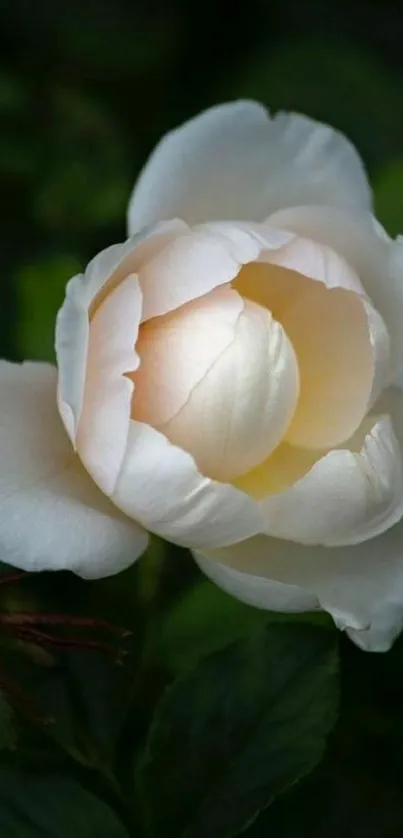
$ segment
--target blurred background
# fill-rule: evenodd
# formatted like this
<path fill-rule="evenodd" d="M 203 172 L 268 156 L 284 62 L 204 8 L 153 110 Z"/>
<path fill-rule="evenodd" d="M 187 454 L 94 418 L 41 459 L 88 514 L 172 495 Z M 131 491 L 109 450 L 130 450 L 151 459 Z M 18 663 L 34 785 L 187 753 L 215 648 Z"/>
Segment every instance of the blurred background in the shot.
<path fill-rule="evenodd" d="M 0 51 L 0 163 L 3 203 L 1 234 L 2 250 L 0 356 L 11 358 L 52 358 L 54 315 L 60 303 L 66 280 L 98 250 L 125 237 L 125 207 L 134 179 L 156 141 L 167 130 L 213 103 L 239 97 L 255 97 L 275 109 L 297 109 L 339 127 L 356 143 L 369 170 L 375 190 L 378 215 L 392 235 L 403 228 L 403 12 L 398 3 L 342 0 L 307 0 L 303 2 L 255 0 L 229 6 L 219 0 L 206 0 L 201 4 L 177 0 L 75 0 L 59 4 L 48 0 L 0 0 L 1 20 Z"/>

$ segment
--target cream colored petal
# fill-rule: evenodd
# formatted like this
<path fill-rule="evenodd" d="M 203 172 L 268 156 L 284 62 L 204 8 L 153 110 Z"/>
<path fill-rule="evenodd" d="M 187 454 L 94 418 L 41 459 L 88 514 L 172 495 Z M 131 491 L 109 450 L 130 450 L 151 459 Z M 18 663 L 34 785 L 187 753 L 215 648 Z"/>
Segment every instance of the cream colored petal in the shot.
<path fill-rule="evenodd" d="M 141 311 L 141 290 L 136 276 L 128 276 L 107 297 L 92 318 L 90 330 L 86 379 L 83 405 L 76 440 L 78 453 L 88 471 L 105 494 L 112 494 L 125 452 L 130 420 L 133 383 L 126 374 L 137 369 L 139 359 L 135 350 Z"/>
<path fill-rule="evenodd" d="M 180 216 L 190 224 L 228 218 L 261 221 L 272 211 L 301 203 L 363 209 L 370 208 L 371 194 L 367 179 L 357 152 L 344 136 L 331 128 L 300 115 L 279 113 L 272 119 L 261 105 L 247 101 L 237 101 L 211 108 L 164 137 L 152 154 L 135 186 L 128 209 L 129 230 L 135 232 L 144 225 L 165 218 Z"/>
<path fill-rule="evenodd" d="M 403 318 L 403 240 L 391 241 L 369 215 L 341 211 L 335 208 L 326 208 L 319 206 L 297 206 L 270 216 L 268 223 L 285 230 L 290 230 L 301 236 L 309 237 L 332 248 L 345 259 L 359 277 L 362 284 L 374 307 L 384 321 L 391 342 L 388 384 L 403 372 L 403 331 L 401 326 Z"/>
<path fill-rule="evenodd" d="M 301 393 L 299 405 L 287 437 L 291 444 L 321 449 L 335 446 L 350 436 L 358 426 L 386 383 L 389 369 L 389 339 L 385 324 L 365 296 L 358 277 L 343 258 L 329 248 L 311 241 L 296 238 L 277 250 L 261 254 L 260 262 L 244 267 L 233 286 L 245 296 L 267 306 L 284 327 L 295 349 L 301 372 Z"/>
<path fill-rule="evenodd" d="M 56 353 L 59 372 L 58 397 L 59 409 L 70 438 L 74 442 L 81 412 L 86 371 L 89 334 L 89 316 L 107 294 L 123 280 L 127 275 L 136 271 L 144 261 L 163 247 L 177 234 L 187 229 L 183 222 L 174 221 L 161 224 L 152 229 L 144 230 L 124 243 L 111 246 L 97 255 L 88 265 L 84 273 L 72 278 L 66 288 L 65 299 L 57 317 L 55 340 Z"/>
<path fill-rule="evenodd" d="M 292 446 L 286 442 L 281 442 L 271 454 L 256 467 L 232 481 L 235 486 L 250 495 L 257 500 L 261 500 L 269 495 L 277 494 L 287 489 L 308 473 L 316 462 L 328 453 L 327 451 L 316 450 Z"/>
<path fill-rule="evenodd" d="M 2 464 L 0 475 L 0 552 L 3 561 L 29 571 L 69 569 L 86 578 L 96 578 L 116 573 L 133 563 L 147 547 L 148 536 L 143 528 L 120 513 L 100 492 L 85 471 L 74 452 L 58 415 L 56 404 L 56 371 L 51 365 L 26 363 L 21 365 L 0 362 L 0 447 Z"/>
<path fill-rule="evenodd" d="M 403 478 L 401 452 L 389 415 L 369 417 L 356 435 L 349 442 L 349 448 L 338 449 L 331 451 L 315 463 L 310 471 L 292 486 L 278 495 L 272 495 L 260 501 L 266 516 L 266 532 L 273 536 L 307 544 L 321 544 L 329 547 L 354 544 L 375 537 L 399 521 L 403 514 Z"/>
<path fill-rule="evenodd" d="M 227 482 L 251 469 L 267 457 L 285 435 L 296 408 L 299 392 L 299 368 L 292 345 L 280 324 L 275 321 L 267 310 L 247 300 L 235 326 L 233 340 L 190 394 L 184 406 L 161 430 L 175 444 L 192 453 L 202 473 L 215 479 Z"/>
<path fill-rule="evenodd" d="M 158 431 L 145 424 L 131 422 L 126 453 L 121 472 L 113 497 L 114 503 L 125 513 L 153 532 L 179 545 L 199 549 L 207 549 L 239 541 L 262 530 L 263 517 L 257 503 L 231 486 L 210 480 L 199 473 L 191 456 L 173 445 Z"/>
<path fill-rule="evenodd" d="M 374 372 L 373 353 L 369 337 L 368 322 L 365 310 L 359 297 L 351 292 L 336 289 L 329 292 L 319 283 L 313 283 L 312 291 L 299 300 L 285 315 L 283 325 L 295 349 L 300 372 L 300 399 L 292 422 L 287 434 L 287 441 L 294 445 L 318 449 L 329 448 L 339 444 L 351 436 L 363 420 L 370 404 Z"/>

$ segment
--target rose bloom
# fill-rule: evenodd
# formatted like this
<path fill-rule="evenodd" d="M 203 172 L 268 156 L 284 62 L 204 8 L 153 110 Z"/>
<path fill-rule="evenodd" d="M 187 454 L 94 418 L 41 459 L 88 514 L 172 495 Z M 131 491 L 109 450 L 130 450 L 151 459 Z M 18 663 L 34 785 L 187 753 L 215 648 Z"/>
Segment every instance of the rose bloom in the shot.
<path fill-rule="evenodd" d="M 272 118 L 254 102 L 236 102 L 212 108 L 164 138 L 151 156 L 136 185 L 129 206 L 129 239 L 96 255 L 83 274 L 70 280 L 56 326 L 57 369 L 42 363 L 1 364 L 1 559 L 26 570 L 69 568 L 87 579 L 116 573 L 137 559 L 146 549 L 149 531 L 192 550 L 202 570 L 223 589 L 258 608 L 295 612 L 322 608 L 364 649 L 386 650 L 403 624 L 403 480 L 402 475 L 403 397 L 395 382 L 403 370 L 403 243 L 391 240 L 371 215 L 371 193 L 361 161 L 350 142 L 335 130 L 299 115 L 281 113 Z"/>

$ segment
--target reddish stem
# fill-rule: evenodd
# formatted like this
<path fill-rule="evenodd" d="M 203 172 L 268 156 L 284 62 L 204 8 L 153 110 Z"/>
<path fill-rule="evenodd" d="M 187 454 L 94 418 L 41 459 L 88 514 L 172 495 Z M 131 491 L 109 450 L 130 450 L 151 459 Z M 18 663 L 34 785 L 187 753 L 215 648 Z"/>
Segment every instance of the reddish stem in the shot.
<path fill-rule="evenodd" d="M 84 649 L 101 652 L 114 656 L 116 652 L 115 648 L 110 644 L 101 641 L 89 640 L 84 638 L 75 640 L 67 638 L 56 637 L 33 628 L 22 628 L 15 627 L 15 636 L 22 640 L 35 643 L 40 646 L 53 646 L 68 649 Z"/>
<path fill-rule="evenodd" d="M 12 613 L 0 613 L 0 624 L 5 627 L 9 626 L 30 625 L 67 625 L 85 628 L 104 629 L 111 632 L 122 635 L 129 634 L 125 629 L 115 626 L 104 620 L 85 617 L 75 617 L 71 615 L 64 614 L 60 614 L 24 612 L 14 612 Z"/>

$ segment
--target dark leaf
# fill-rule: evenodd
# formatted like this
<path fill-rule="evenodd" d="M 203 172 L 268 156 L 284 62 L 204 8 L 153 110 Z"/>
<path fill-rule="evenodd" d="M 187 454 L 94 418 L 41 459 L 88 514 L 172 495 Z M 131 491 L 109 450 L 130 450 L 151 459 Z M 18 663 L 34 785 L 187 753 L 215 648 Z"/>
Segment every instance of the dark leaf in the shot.
<path fill-rule="evenodd" d="M 335 634 L 327 630 L 305 625 L 272 625 L 265 631 L 230 646 L 204 659 L 193 672 L 173 683 L 157 709 L 138 779 L 152 835 L 179 838 L 229 838 L 239 833 L 278 795 L 310 771 L 322 757 L 327 735 L 335 720 L 337 700 L 337 657 Z"/>
<path fill-rule="evenodd" d="M 206 579 L 192 587 L 162 616 L 157 627 L 155 641 L 159 658 L 164 666 L 175 671 L 192 668 L 201 657 L 223 648 L 231 643 L 261 631 L 269 624 L 294 621 L 324 624 L 330 619 L 323 612 L 292 615 L 265 611 L 246 605 L 223 591 Z"/>
<path fill-rule="evenodd" d="M 384 655 L 364 655 L 348 641 L 342 642 L 342 698 L 340 716 L 327 748 L 326 757 L 313 773 L 285 795 L 278 799 L 270 809 L 263 813 L 246 833 L 248 838 L 265 838 L 270 835 L 279 838 L 384 838 L 400 838 L 403 834 L 402 782 L 403 772 L 403 725 L 401 712 L 403 697 L 403 638 L 399 638 L 392 651 Z"/>
<path fill-rule="evenodd" d="M 36 773 L 14 767 L 2 765 L 0 769 L 0 834 L 6 838 L 73 838 L 128 838 L 128 834 L 111 809 L 103 802 L 82 787 L 73 778 L 46 772 Z"/>
<path fill-rule="evenodd" d="M 16 743 L 17 735 L 14 713 L 7 700 L 3 692 L 0 691 L 0 750 L 11 747 Z"/>

